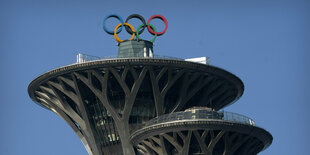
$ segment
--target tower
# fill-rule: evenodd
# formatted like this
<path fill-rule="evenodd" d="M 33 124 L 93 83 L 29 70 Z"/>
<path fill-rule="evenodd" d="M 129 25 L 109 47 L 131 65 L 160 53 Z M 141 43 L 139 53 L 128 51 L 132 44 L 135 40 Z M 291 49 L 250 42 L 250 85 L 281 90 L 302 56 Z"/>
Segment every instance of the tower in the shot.
<path fill-rule="evenodd" d="M 254 155 L 271 145 L 272 137 L 270 133 L 256 125 L 253 120 L 245 116 L 235 113 L 219 111 L 224 107 L 239 99 L 243 93 L 244 86 L 241 80 L 233 74 L 218 67 L 177 58 L 159 56 L 154 54 L 152 42 L 140 39 L 123 41 L 119 43 L 118 57 L 113 58 L 89 60 L 85 56 L 79 54 L 76 63 L 58 68 L 42 74 L 30 83 L 28 90 L 30 97 L 38 104 L 54 112 L 68 123 L 81 140 L 90 155 L 115 154 L 131 155 L 136 154 L 175 154 L 242 155 Z"/>

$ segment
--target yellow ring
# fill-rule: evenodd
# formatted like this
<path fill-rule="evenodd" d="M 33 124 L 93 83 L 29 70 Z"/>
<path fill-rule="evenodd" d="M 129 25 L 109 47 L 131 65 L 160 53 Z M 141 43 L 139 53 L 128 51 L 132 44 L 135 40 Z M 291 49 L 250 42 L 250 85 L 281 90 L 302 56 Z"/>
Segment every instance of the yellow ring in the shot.
<path fill-rule="evenodd" d="M 119 24 L 115 27 L 114 34 L 114 36 L 115 40 L 119 43 L 124 41 L 120 39 L 119 38 L 117 35 L 117 29 L 123 24 L 121 23 Z M 124 25 L 126 25 L 130 27 L 130 28 L 134 33 L 133 33 L 131 38 L 128 40 L 130 40 L 134 39 L 135 33 L 135 31 L 133 27 L 134 26 L 132 26 L 128 23 L 124 23 Z"/>

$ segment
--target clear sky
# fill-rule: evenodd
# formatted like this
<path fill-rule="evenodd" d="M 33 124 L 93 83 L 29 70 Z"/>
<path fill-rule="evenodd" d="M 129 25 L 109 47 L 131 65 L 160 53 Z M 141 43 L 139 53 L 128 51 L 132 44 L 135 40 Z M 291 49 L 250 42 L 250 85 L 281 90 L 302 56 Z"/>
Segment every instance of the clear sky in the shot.
<path fill-rule="evenodd" d="M 104 1 L 58 0 L 52 1 L 34 0 L 0 0 L 0 89 L 1 102 L 0 107 L 0 154 L 5 155 L 86 155 L 87 153 L 79 139 L 67 124 L 55 114 L 35 104 L 29 97 L 27 93 L 28 84 L 36 77 L 45 72 L 58 67 L 74 63 L 78 52 L 98 56 L 117 55 L 116 41 L 102 30 L 102 22 L 105 16 L 111 13 L 117 13 L 125 19 L 132 13 L 141 14 L 146 20 L 154 14 L 162 14 L 167 18 L 169 25 L 167 32 L 162 36 L 156 38 L 154 49 L 155 54 L 185 58 L 207 56 L 211 58 L 211 64 L 229 71 L 238 76 L 245 83 L 245 91 L 242 98 L 224 110 L 242 114 L 254 119 L 257 125 L 264 128 L 272 134 L 274 138 L 273 144 L 260 155 L 310 155 L 309 146 L 310 130 L 308 109 L 310 96 L 310 72 L 309 68 L 310 48 L 310 0 L 237 0 L 209 1 L 205 0 L 151 1 Z M 154 20 L 154 25 L 161 31 L 165 26 L 159 21 Z M 125 39 L 131 37 L 123 31 L 120 37 Z M 145 35 L 144 38 L 150 40 L 151 36 Z"/>

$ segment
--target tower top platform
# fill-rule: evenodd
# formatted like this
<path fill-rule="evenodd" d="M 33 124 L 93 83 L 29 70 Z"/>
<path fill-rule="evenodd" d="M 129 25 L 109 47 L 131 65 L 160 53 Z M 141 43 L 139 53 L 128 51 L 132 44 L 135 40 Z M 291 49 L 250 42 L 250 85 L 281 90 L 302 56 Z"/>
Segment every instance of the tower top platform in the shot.
<path fill-rule="evenodd" d="M 155 77 L 161 91 L 168 93 L 165 98 L 167 104 L 171 102 L 176 102 L 173 104 L 183 104 L 176 107 L 169 107 L 166 112 L 184 110 L 193 106 L 206 106 L 215 110 L 219 110 L 237 100 L 243 94 L 244 86 L 241 80 L 231 73 L 222 69 L 209 65 L 181 60 L 161 58 L 118 58 L 102 60 L 89 61 L 89 62 L 73 64 L 55 69 L 45 73 L 33 80 L 29 86 L 28 91 L 32 99 L 38 103 L 43 105 L 49 109 L 48 105 L 44 104 L 37 98 L 36 91 L 40 91 L 40 86 L 45 85 L 49 81 L 58 81 L 59 77 L 66 77 L 70 78 L 75 73 L 87 74 L 93 71 L 96 71 L 104 73 L 112 69 L 117 71 L 119 75 L 124 74 L 124 71 L 133 70 L 140 72 L 145 68 L 147 71 L 147 78 L 150 78 L 151 74 Z M 183 94 L 184 98 L 187 95 L 186 103 L 178 103 Z"/>

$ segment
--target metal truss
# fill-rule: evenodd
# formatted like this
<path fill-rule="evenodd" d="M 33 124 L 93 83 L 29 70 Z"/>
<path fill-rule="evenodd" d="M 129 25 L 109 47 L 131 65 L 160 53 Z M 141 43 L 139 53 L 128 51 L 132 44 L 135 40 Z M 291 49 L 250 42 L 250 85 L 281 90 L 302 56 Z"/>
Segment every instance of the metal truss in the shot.
<path fill-rule="evenodd" d="M 152 136 L 142 141 L 137 145 L 137 149 L 140 154 L 169 155 L 184 155 L 193 154 L 216 155 L 236 155 L 234 154 L 243 155 L 256 155 L 263 147 L 259 140 L 253 137 L 235 132 L 231 132 L 223 130 L 210 130 L 206 129 L 204 130 L 197 130 L 177 131 L 169 132 L 154 136 Z"/>

